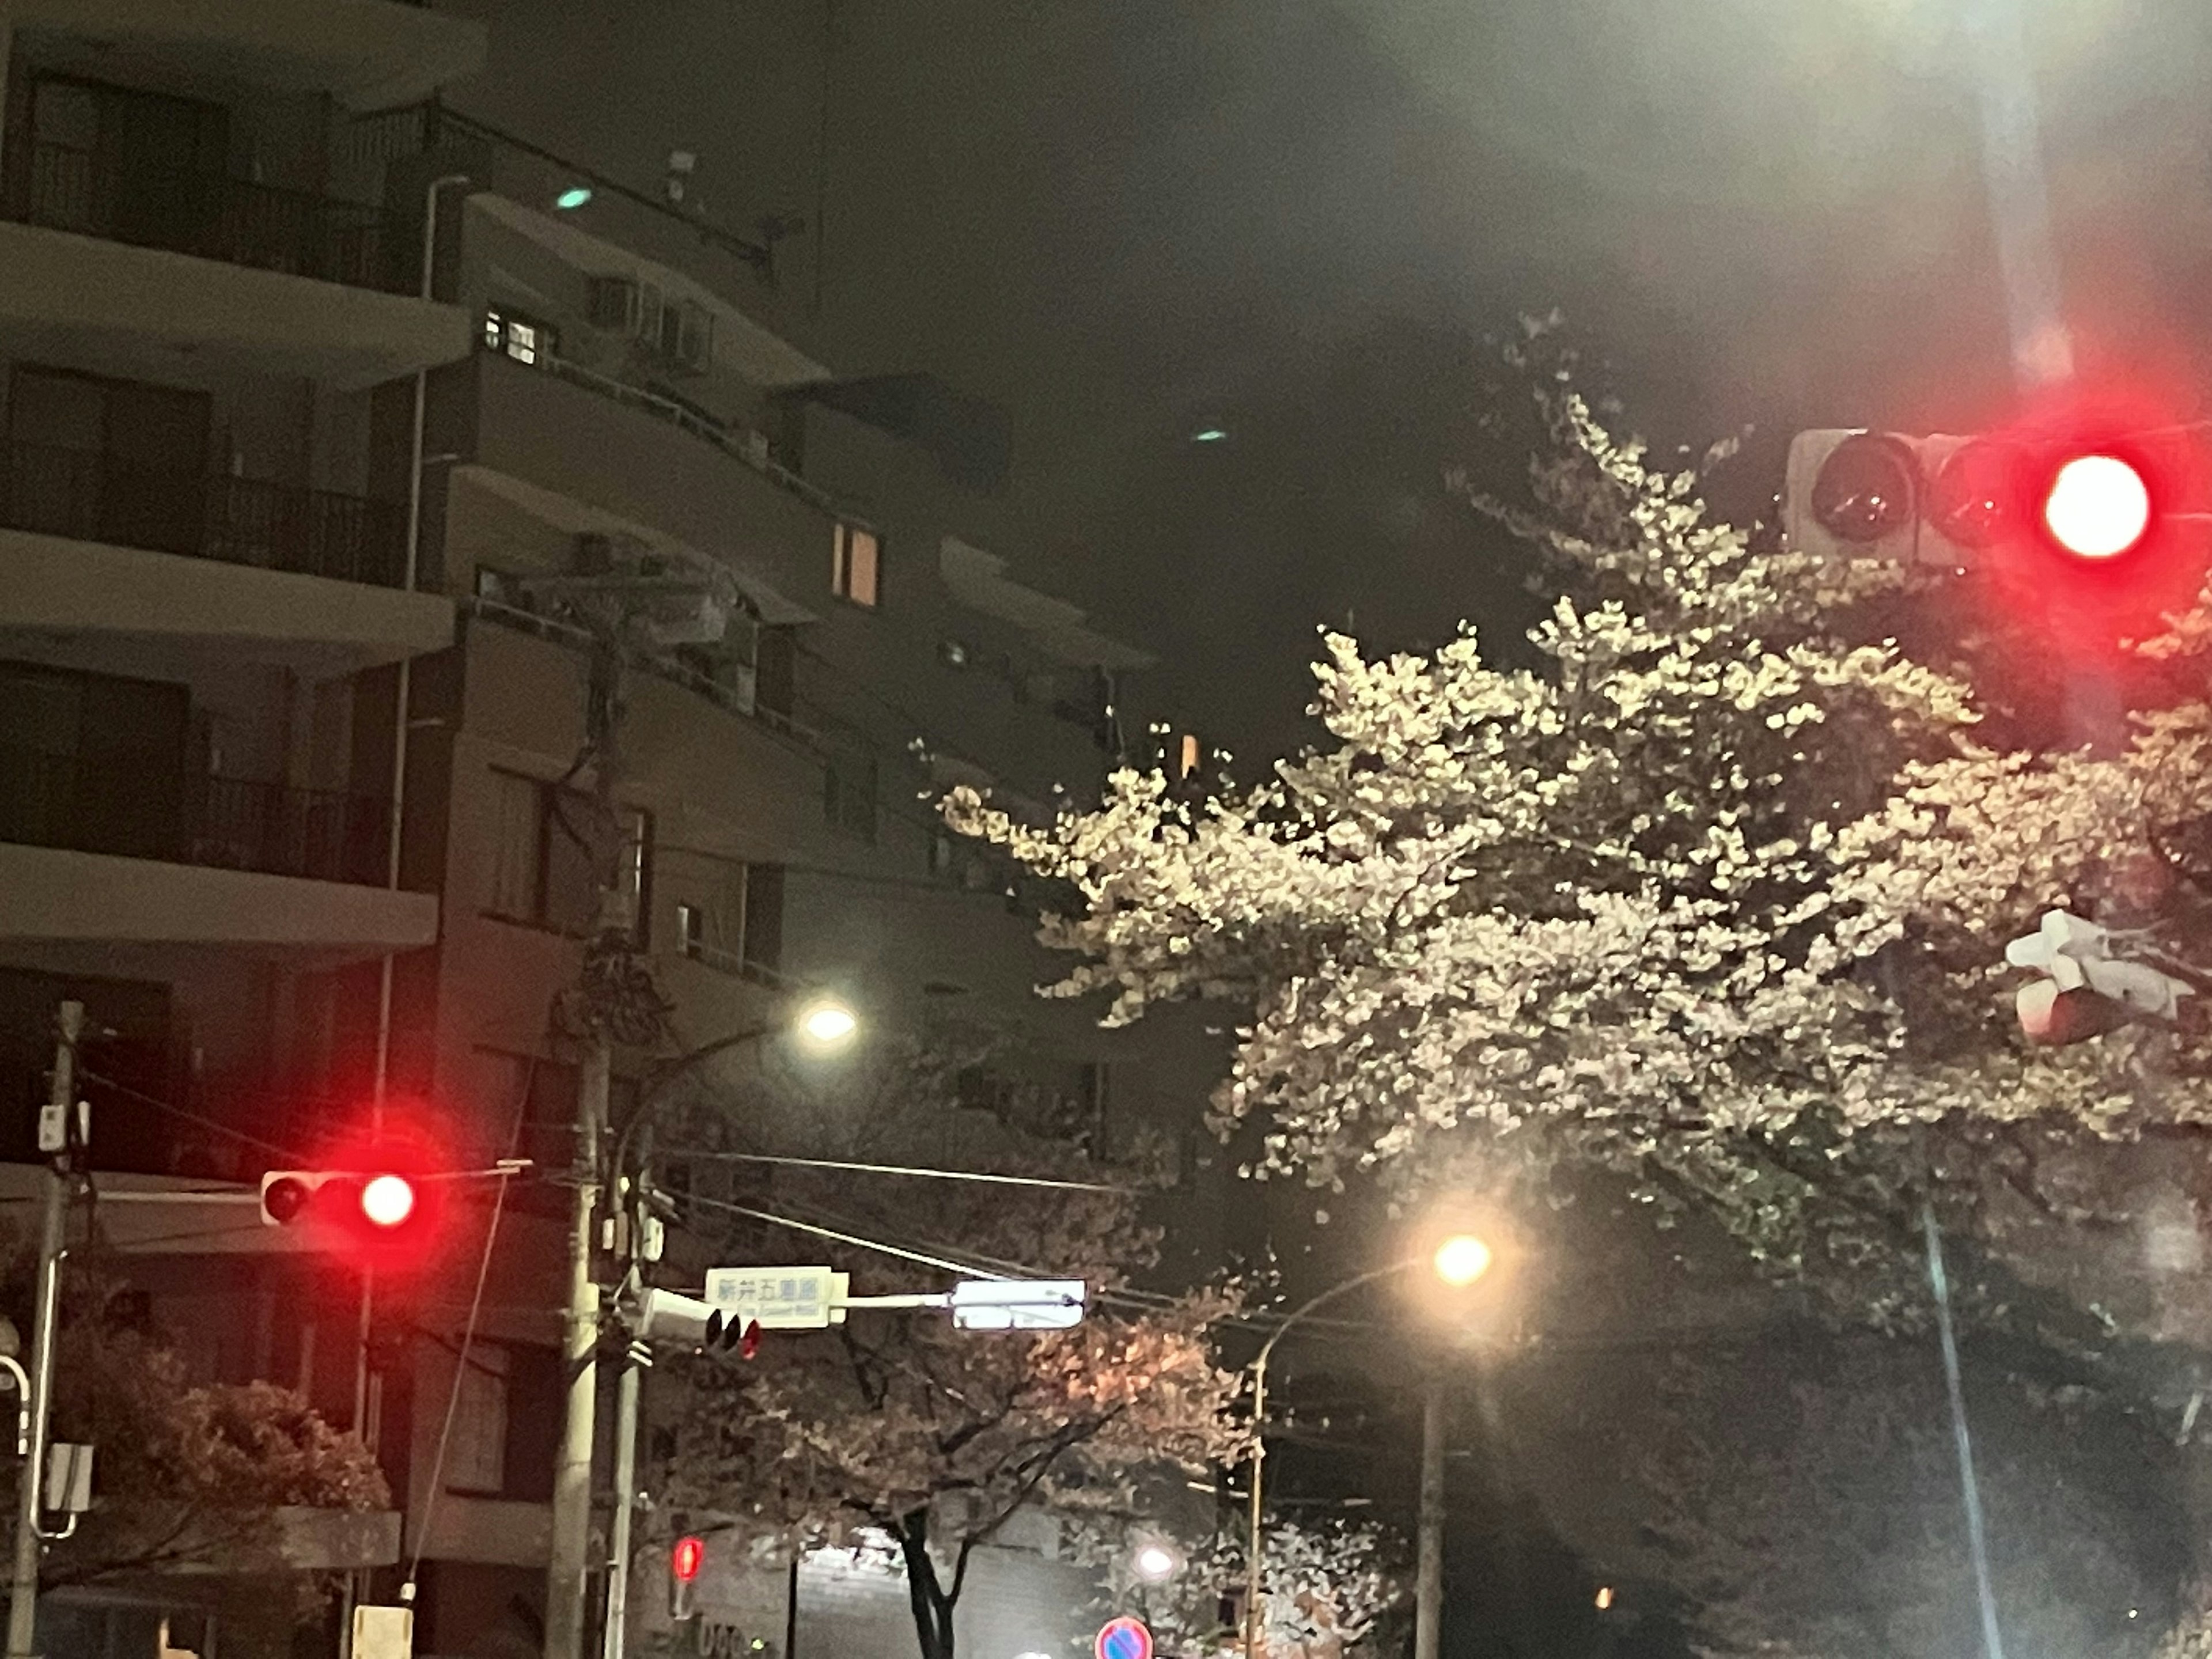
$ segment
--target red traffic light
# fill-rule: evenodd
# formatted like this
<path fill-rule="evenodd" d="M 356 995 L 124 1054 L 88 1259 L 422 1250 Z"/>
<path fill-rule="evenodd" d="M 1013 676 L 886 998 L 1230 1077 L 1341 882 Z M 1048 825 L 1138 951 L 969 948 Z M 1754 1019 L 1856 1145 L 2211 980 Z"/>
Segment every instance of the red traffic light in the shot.
<path fill-rule="evenodd" d="M 705 1548 L 704 1541 L 696 1535 L 688 1535 L 676 1540 L 671 1553 L 671 1571 L 677 1583 L 688 1585 L 696 1580 L 703 1565 Z"/>
<path fill-rule="evenodd" d="M 2059 549 L 2077 557 L 2094 561 L 2116 558 L 2130 551 L 2142 541 L 2152 523 L 2153 506 L 2149 486 L 2142 471 L 2131 462 L 2112 453 L 2094 453 L 2068 457 L 2053 471 L 2043 504 L 2043 522 Z"/>
<path fill-rule="evenodd" d="M 415 1185 L 404 1176 L 389 1172 L 373 1176 L 360 1188 L 359 1201 L 362 1215 L 370 1224 L 386 1230 L 401 1226 L 416 1212 Z"/>

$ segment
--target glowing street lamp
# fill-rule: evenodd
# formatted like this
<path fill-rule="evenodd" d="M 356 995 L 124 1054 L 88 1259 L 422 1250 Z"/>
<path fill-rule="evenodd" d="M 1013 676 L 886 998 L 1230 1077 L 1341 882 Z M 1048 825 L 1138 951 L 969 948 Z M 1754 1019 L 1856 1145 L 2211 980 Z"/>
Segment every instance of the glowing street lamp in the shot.
<path fill-rule="evenodd" d="M 1137 1577 L 1146 1583 L 1161 1584 L 1174 1577 L 1181 1565 L 1175 1551 L 1159 1541 L 1149 1541 L 1139 1546 L 1132 1558 L 1132 1566 Z"/>
<path fill-rule="evenodd" d="M 1472 1235 L 1460 1234 L 1445 1238 L 1435 1251 L 1431 1264 L 1437 1278 L 1449 1287 L 1463 1288 L 1473 1284 L 1487 1272 L 1492 1262 L 1492 1251 L 1481 1239 Z"/>
<path fill-rule="evenodd" d="M 834 997 L 824 997 L 808 1005 L 799 1014 L 794 1026 L 799 1036 L 811 1046 L 824 1049 L 842 1046 L 855 1036 L 860 1024 L 851 1007 Z"/>
<path fill-rule="evenodd" d="M 1471 1234 L 1454 1234 L 1443 1239 L 1430 1256 L 1416 1255 L 1362 1273 L 1318 1294 L 1297 1308 L 1270 1334 L 1253 1363 L 1253 1413 L 1246 1594 L 1243 1631 L 1245 1659 L 1255 1659 L 1262 1581 L 1262 1540 L 1264 1438 L 1267 1369 L 1276 1345 L 1294 1327 L 1321 1307 L 1363 1285 L 1425 1265 L 1447 1286 L 1464 1289 L 1482 1277 L 1492 1264 L 1493 1252 L 1483 1240 Z"/>

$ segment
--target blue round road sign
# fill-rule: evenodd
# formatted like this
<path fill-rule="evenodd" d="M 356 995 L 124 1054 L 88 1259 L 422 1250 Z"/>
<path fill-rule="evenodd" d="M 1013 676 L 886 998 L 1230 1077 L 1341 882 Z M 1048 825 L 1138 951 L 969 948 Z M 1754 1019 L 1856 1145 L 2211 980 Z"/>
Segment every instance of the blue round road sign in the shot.
<path fill-rule="evenodd" d="M 1094 1646 L 1096 1659 L 1153 1659 L 1153 1642 L 1148 1629 L 1141 1621 L 1131 1617 L 1121 1617 L 1109 1621 L 1098 1632 Z"/>

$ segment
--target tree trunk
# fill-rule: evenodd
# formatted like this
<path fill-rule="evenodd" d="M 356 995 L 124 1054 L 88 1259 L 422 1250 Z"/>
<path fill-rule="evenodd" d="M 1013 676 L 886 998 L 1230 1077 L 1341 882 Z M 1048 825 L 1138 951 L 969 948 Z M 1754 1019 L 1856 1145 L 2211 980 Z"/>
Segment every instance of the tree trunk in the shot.
<path fill-rule="evenodd" d="M 929 1516 L 927 1509 L 917 1509 L 901 1520 L 896 1531 L 906 1573 L 911 1609 L 922 1659 L 955 1659 L 954 1608 L 961 1586 L 959 1575 L 948 1592 L 941 1583 L 927 1545 Z"/>

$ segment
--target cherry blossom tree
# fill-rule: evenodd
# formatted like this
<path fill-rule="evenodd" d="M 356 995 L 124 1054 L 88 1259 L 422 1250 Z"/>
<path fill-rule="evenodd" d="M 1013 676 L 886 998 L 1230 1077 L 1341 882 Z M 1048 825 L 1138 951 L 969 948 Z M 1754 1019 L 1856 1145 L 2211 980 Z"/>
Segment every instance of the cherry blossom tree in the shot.
<path fill-rule="evenodd" d="M 1141 1224 L 1136 1192 L 969 1185 L 937 1187 L 926 1200 L 864 1194 L 786 1173 L 770 1200 L 784 1212 L 835 1216 L 839 1231 L 896 1242 L 927 1260 L 960 1260 L 981 1271 L 1086 1279 L 1092 1304 L 1080 1326 L 1060 1332 L 988 1333 L 953 1330 L 941 1312 L 855 1313 L 830 1332 L 768 1335 L 753 1362 L 694 1359 L 681 1367 L 690 1386 L 667 1488 L 674 1507 L 720 1517 L 734 1532 L 805 1546 L 888 1538 L 903 1565 L 921 1659 L 953 1659 L 955 1613 L 972 1554 L 1032 1507 L 1099 1523 L 1133 1513 L 1135 1480 L 1161 1468 L 1196 1468 L 1234 1454 L 1236 1377 L 1214 1364 L 1209 1327 L 1230 1305 L 1222 1296 L 1150 1294 L 1132 1283 L 1154 1260 L 1159 1235 Z M 911 1291 L 952 1277 L 941 1269 L 830 1245 L 822 1256 L 850 1271 L 854 1295 Z M 1081 1181 L 1109 1184 L 1111 1169 L 1081 1164 Z"/>
<path fill-rule="evenodd" d="M 2128 673 L 2135 714 L 2086 729 L 2051 716 L 2066 664 L 2044 621 L 1950 578 L 1796 556 L 1707 511 L 1699 467 L 1668 467 L 1602 428 L 1536 337 L 1522 349 L 1540 441 L 1523 489 L 1473 495 L 1474 506 L 1525 542 L 1556 603 L 1528 637 L 1534 659 L 1496 658 L 1471 627 L 1431 654 L 1370 656 L 1345 635 L 1324 635 L 1313 708 L 1326 737 L 1258 781 L 1194 795 L 1157 774 L 1119 774 L 1098 809 L 1034 827 L 968 791 L 946 799 L 948 821 L 1007 850 L 1067 896 L 1041 935 L 1075 961 L 1052 995 L 1103 998 L 1112 1024 L 1170 1000 L 1211 999 L 1237 1010 L 1237 1048 L 1213 1114 L 1254 1174 L 1334 1188 L 1365 1175 L 1406 1197 L 1447 1182 L 1556 1194 L 1566 1168 L 1610 1171 L 1665 1224 L 1691 1210 L 1716 1219 L 1771 1273 L 1812 1283 L 1834 1308 L 1894 1330 L 1926 1316 L 1923 1206 L 1955 1243 L 1953 1278 L 1962 1317 L 2081 1362 L 2084 1379 L 2178 1426 L 2207 1337 L 2204 1277 L 2195 1213 L 2212 1103 L 2212 1036 L 2201 1019 L 2138 1023 L 2066 1048 L 2033 1048 L 2017 1027 L 2003 946 L 2057 907 L 2173 942 L 2205 918 L 2212 887 L 2212 711 L 2204 700 L 2212 605 L 2114 645 L 2096 674 Z M 1974 633 L 1929 626 L 1945 610 L 1984 617 Z"/>
<path fill-rule="evenodd" d="M 374 1456 L 356 1435 L 334 1428 L 298 1391 L 270 1383 L 193 1384 L 175 1350 L 157 1333 L 114 1316 L 116 1283 L 80 1266 L 69 1275 L 57 1359 L 53 1431 L 57 1439 L 94 1445 L 95 1504 L 75 1538 L 57 1548 L 45 1576 L 52 1583 L 82 1583 L 174 1571 L 283 1573 L 272 1512 L 281 1507 L 363 1511 L 389 1509 L 392 1497 Z M 297 1580 L 302 1613 L 319 1606 L 328 1588 L 318 1576 L 301 1574 Z M 15 1279 L 28 1284 L 28 1256 L 15 1263 Z"/>
<path fill-rule="evenodd" d="M 1260 1648 L 1267 1659 L 1339 1659 L 1358 1650 L 1383 1650 L 1407 1600 L 1405 1541 L 1378 1523 L 1341 1521 L 1312 1524 L 1277 1517 L 1263 1532 L 1265 1595 L 1260 1632 Z M 1227 1522 L 1212 1534 L 1182 1547 L 1178 1572 L 1164 1585 L 1139 1584 L 1128 1569 L 1126 1548 L 1113 1558 L 1117 1571 L 1109 1606 L 1113 1611 L 1138 1607 L 1163 1651 L 1189 1659 L 1242 1651 L 1243 1638 L 1237 1609 L 1246 1581 L 1248 1535 L 1241 1524 Z"/>
<path fill-rule="evenodd" d="M 1887 633 L 1912 578 L 1783 553 L 1707 514 L 1694 470 L 1665 471 L 1601 428 L 1579 398 L 1540 374 L 1537 400 L 1547 441 L 1522 499 L 1480 504 L 1535 548 L 1559 596 L 1531 638 L 1537 667 L 1493 666 L 1471 627 L 1433 655 L 1369 659 L 1348 636 L 1327 635 L 1313 708 L 1328 738 L 1258 782 L 1192 799 L 1158 774 L 1120 773 L 1099 809 L 1032 828 L 968 791 L 945 802 L 953 824 L 1002 846 L 1071 896 L 1042 936 L 1079 960 L 1053 994 L 1111 994 L 1106 1021 L 1124 1024 L 1164 1000 L 1216 998 L 1249 1011 L 1214 1107 L 1220 1127 L 1257 1135 L 1250 1171 L 1334 1187 L 1363 1170 L 1404 1183 L 1472 1162 L 1525 1178 L 1568 1158 L 1625 1171 L 1655 1206 L 1711 1209 L 1759 1255 L 1791 1272 L 1838 1272 L 1863 1305 L 1911 1302 L 1911 1281 L 1881 1282 L 1879 1261 L 1911 1259 L 1917 1196 L 1932 1192 L 1948 1223 L 1987 1233 L 1984 1199 L 2002 1187 L 2039 1214 L 2067 1210 L 2038 1178 L 2049 1150 L 2193 1130 L 2212 1104 L 2203 1032 L 2136 1027 L 2071 1048 L 2030 1050 L 2016 1031 L 2002 945 L 2057 905 L 2131 922 L 2157 909 L 2187 872 L 2173 837 L 2212 813 L 2212 713 L 2198 700 L 2146 712 L 2124 739 L 2096 752 L 1997 740 L 1957 651 L 1910 655 Z M 2202 649 L 2203 626 L 2166 638 L 2169 656 Z"/>

